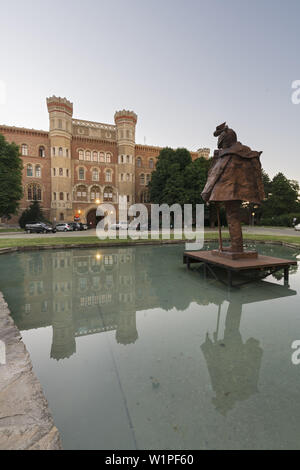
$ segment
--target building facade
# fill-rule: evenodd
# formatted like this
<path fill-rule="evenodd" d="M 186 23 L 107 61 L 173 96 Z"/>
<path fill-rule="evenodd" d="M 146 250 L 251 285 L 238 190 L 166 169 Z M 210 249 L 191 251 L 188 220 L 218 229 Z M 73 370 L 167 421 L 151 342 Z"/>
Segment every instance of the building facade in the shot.
<path fill-rule="evenodd" d="M 118 214 L 119 202 L 126 198 L 129 205 L 139 202 L 148 203 L 149 199 L 147 187 L 156 164 L 156 160 L 160 152 L 160 147 L 136 144 L 135 135 L 137 116 L 134 112 L 125 110 L 115 112 L 114 125 L 82 120 L 73 118 L 73 104 L 65 98 L 52 96 L 46 100 L 49 116 L 49 132 L 45 131 L 0 125 L 0 132 L 10 142 L 15 142 L 20 148 L 20 152 L 23 162 L 23 181 L 24 195 L 20 204 L 19 215 L 12 218 L 8 223 L 16 225 L 21 212 L 27 208 L 34 199 L 40 201 L 47 219 L 52 222 L 80 220 L 94 226 L 96 222 L 96 210 L 99 204 L 104 202 L 113 204 Z M 206 147 L 190 153 L 193 160 L 200 157 L 209 158 L 210 150 Z"/>

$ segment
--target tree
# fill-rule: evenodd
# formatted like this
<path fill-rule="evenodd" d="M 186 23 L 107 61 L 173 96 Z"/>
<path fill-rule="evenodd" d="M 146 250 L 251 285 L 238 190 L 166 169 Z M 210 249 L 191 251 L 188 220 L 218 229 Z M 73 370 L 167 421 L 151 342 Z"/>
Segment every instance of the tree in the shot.
<path fill-rule="evenodd" d="M 297 182 L 288 180 L 283 173 L 278 173 L 273 179 L 270 186 L 270 190 L 266 201 L 264 201 L 262 208 L 263 216 L 268 217 L 277 216 L 290 213 L 295 212 L 299 210 L 298 194 L 299 194 L 299 185 Z"/>
<path fill-rule="evenodd" d="M 167 203 L 167 204 L 171 205 L 175 203 L 184 204 L 185 202 L 185 192 L 184 173 L 186 166 L 190 164 L 192 161 L 190 153 L 185 149 L 180 149 L 174 150 L 170 148 L 163 148 L 158 157 L 155 170 L 152 174 L 151 182 L 149 184 L 149 193 L 151 202 L 159 204 Z"/>
<path fill-rule="evenodd" d="M 150 199 L 152 203 L 161 204 L 165 203 L 171 206 L 176 203 L 182 206 L 185 204 L 192 204 L 195 213 L 196 204 L 203 204 L 204 202 L 201 196 L 203 190 L 206 183 L 208 171 L 211 161 L 201 157 L 193 161 L 189 152 L 185 149 L 180 149 L 174 150 L 170 148 L 165 148 L 160 152 L 155 170 L 152 174 L 152 178 L 149 184 Z M 206 218 L 209 218 L 209 213 L 213 209 L 212 205 L 209 209 L 206 205 Z"/>
<path fill-rule="evenodd" d="M 12 215 L 16 214 L 19 206 L 19 201 L 23 198 L 22 179 L 22 172 L 23 164 L 19 154 L 19 148 L 16 144 L 7 142 L 3 135 L 0 134 L 0 217 L 11 218 Z"/>
<path fill-rule="evenodd" d="M 21 228 L 25 228 L 26 223 L 39 222 L 47 222 L 44 216 L 42 208 L 40 205 L 39 201 L 36 201 L 36 200 L 31 203 L 29 207 L 24 211 L 19 219 L 19 224 Z"/>

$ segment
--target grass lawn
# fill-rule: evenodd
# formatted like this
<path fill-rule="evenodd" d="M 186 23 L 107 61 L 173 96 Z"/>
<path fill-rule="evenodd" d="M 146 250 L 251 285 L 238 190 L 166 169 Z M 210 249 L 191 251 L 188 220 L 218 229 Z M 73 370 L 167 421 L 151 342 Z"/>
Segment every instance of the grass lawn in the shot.
<path fill-rule="evenodd" d="M 104 246 L 108 243 L 120 243 L 124 244 L 134 241 L 129 238 L 122 240 L 117 239 L 115 240 L 108 240 L 102 241 L 93 236 L 89 237 L 88 236 L 80 237 L 55 237 L 47 238 L 47 234 L 40 238 L 8 239 L 10 238 L 0 239 L 0 248 L 14 247 L 33 246 L 61 245 L 84 244 L 95 244 L 95 246 Z M 244 234 L 244 240 L 273 241 L 280 241 L 300 245 L 300 236 L 287 236 Z M 213 240 L 212 239 L 218 240 L 218 233 L 205 233 L 205 239 Z M 229 238 L 227 234 L 223 234 L 224 241 Z M 137 240 L 136 243 L 144 242 L 147 240 Z M 172 235 L 170 239 L 174 239 Z M 148 242 L 152 242 L 150 238 Z"/>
<path fill-rule="evenodd" d="M 11 232 L 24 232 L 24 230 L 20 228 L 0 228 L 0 233 Z"/>

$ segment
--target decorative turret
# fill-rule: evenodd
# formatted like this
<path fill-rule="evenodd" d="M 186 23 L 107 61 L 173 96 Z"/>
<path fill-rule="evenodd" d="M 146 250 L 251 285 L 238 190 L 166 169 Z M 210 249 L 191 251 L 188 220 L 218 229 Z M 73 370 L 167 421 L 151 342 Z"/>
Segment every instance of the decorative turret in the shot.
<path fill-rule="evenodd" d="M 50 125 L 49 134 L 51 153 L 51 218 L 53 222 L 72 220 L 72 177 L 71 154 L 72 127 L 73 103 L 64 98 L 53 96 L 47 99 L 47 106 L 49 114 L 49 119 Z"/>
<path fill-rule="evenodd" d="M 210 149 L 208 148 L 201 148 L 197 150 L 198 156 L 198 158 L 202 157 L 206 159 L 209 159 L 210 155 Z"/>
<path fill-rule="evenodd" d="M 118 176 L 119 190 L 119 203 L 126 197 L 129 205 L 135 203 L 135 129 L 137 121 L 137 116 L 133 111 L 123 110 L 115 113 L 114 117 L 117 130 L 118 160 Z"/>

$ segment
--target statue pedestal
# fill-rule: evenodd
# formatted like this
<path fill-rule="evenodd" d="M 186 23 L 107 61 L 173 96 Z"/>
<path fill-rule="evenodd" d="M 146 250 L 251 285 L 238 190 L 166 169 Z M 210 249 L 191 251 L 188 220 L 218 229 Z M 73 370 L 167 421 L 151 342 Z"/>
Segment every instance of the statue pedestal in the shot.
<path fill-rule="evenodd" d="M 213 256 L 216 256 L 225 258 L 233 260 L 246 259 L 257 259 L 258 257 L 258 252 L 256 251 L 250 251 L 236 252 L 224 251 L 216 250 L 212 250 L 211 252 Z"/>

